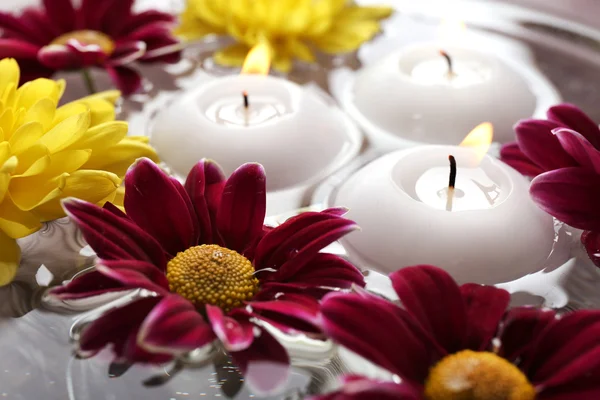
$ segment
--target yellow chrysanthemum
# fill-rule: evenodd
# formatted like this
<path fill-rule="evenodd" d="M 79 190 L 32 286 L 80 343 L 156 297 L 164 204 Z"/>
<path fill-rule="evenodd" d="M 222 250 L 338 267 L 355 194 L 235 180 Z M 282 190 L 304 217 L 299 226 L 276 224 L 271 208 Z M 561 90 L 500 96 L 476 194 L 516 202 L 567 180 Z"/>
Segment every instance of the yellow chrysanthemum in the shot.
<path fill-rule="evenodd" d="M 38 78 L 19 87 L 20 71 L 17 61 L 3 58 L 0 62 L 0 286 L 10 282 L 16 273 L 20 257 L 20 252 L 15 240 L 33 233 L 41 227 L 42 222 L 65 216 L 59 201 L 67 197 L 75 197 L 99 204 L 122 199 L 122 194 L 118 193 L 122 178 L 128 167 L 136 158 L 147 157 L 157 161 L 156 153 L 147 143 L 146 138 L 126 137 L 128 127 L 126 122 L 115 121 L 115 102 L 120 95 L 118 91 L 104 92 L 58 107 L 58 103 L 65 88 L 65 82 Z"/>
<path fill-rule="evenodd" d="M 237 43 L 215 54 L 215 59 L 218 63 L 229 66 L 241 66 L 249 49 L 262 42 L 266 42 L 272 47 L 273 64 L 276 69 L 286 72 L 290 70 L 293 58 L 308 62 L 315 62 L 314 48 L 330 54 L 351 52 L 359 48 L 361 44 L 373 38 L 380 30 L 380 20 L 390 16 L 393 10 L 389 7 L 360 7 L 347 0 L 187 0 L 186 8 L 180 17 L 181 23 L 175 32 L 190 41 L 210 34 L 233 36 Z"/>

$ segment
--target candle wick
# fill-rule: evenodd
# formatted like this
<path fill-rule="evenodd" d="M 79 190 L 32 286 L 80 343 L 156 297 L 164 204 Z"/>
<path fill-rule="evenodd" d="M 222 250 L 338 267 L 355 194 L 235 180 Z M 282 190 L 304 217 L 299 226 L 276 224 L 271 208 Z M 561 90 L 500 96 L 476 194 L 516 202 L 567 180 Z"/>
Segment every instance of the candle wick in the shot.
<path fill-rule="evenodd" d="M 453 61 L 449 54 L 445 51 L 444 50 L 440 50 L 440 52 L 439 52 L 442 57 L 444 57 L 447 63 L 448 69 L 447 75 L 449 78 L 453 78 L 455 75 L 453 67 Z"/>
<path fill-rule="evenodd" d="M 249 97 L 247 91 L 243 91 L 242 94 L 243 98 L 244 110 L 244 120 L 245 126 L 248 126 L 249 124 Z"/>
<path fill-rule="evenodd" d="M 247 91 L 243 91 L 242 93 L 243 97 L 244 106 L 247 110 L 249 107 L 249 100 Z"/>
<path fill-rule="evenodd" d="M 452 211 L 456 179 L 457 171 L 456 161 L 453 155 L 449 155 L 448 157 L 450 164 L 450 169 L 448 189 L 447 196 L 446 211 Z"/>

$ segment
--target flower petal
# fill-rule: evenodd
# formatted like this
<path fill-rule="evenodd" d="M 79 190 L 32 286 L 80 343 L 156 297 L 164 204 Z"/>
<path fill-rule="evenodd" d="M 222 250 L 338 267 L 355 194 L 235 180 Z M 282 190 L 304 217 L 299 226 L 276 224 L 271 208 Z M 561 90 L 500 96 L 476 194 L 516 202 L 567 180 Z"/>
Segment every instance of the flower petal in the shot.
<path fill-rule="evenodd" d="M 600 267 L 600 232 L 585 231 L 581 236 L 581 240 L 584 246 L 589 257 L 597 267 Z"/>
<path fill-rule="evenodd" d="M 217 213 L 217 227 L 227 247 L 242 253 L 262 231 L 266 210 L 266 179 L 263 167 L 256 163 L 248 163 L 239 167 L 229 178 L 224 187 L 220 206 Z"/>
<path fill-rule="evenodd" d="M 560 104 L 549 109 L 547 113 L 548 118 L 561 124 L 581 134 L 596 148 L 600 148 L 600 130 L 597 124 L 592 120 L 579 108 L 571 104 Z"/>
<path fill-rule="evenodd" d="M 198 218 L 200 233 L 199 243 L 203 243 L 208 244 L 216 242 L 221 242 L 213 238 L 213 233 L 218 234 L 216 231 L 216 216 L 223 188 L 224 188 L 226 179 L 224 173 L 218 164 L 212 160 L 202 159 L 194 166 L 188 175 L 185 184 L 185 188 L 191 200 Z"/>
<path fill-rule="evenodd" d="M 0 286 L 4 286 L 11 282 L 15 276 L 20 262 L 21 252 L 16 240 L 9 237 L 4 232 L 0 231 Z"/>
<path fill-rule="evenodd" d="M 304 333 L 307 334 L 321 334 L 320 324 L 321 320 L 319 302 L 313 298 L 300 294 L 285 294 L 272 301 L 254 301 L 249 303 L 252 309 L 253 315 L 269 323 L 285 333 L 292 334 Z"/>
<path fill-rule="evenodd" d="M 174 257 L 178 252 L 183 251 L 196 244 L 195 232 L 198 232 L 196 216 L 189 213 L 188 204 L 182 196 L 184 189 L 178 190 L 177 185 L 158 166 L 148 159 L 140 159 L 132 166 L 125 178 L 126 189 L 124 203 L 127 214 L 138 226 L 158 240 L 166 251 Z"/>
<path fill-rule="evenodd" d="M 60 28 L 61 33 L 68 32 L 75 30 L 75 23 L 76 17 L 75 10 L 72 4 L 72 0 L 43 0 L 43 5 L 50 20 Z"/>
<path fill-rule="evenodd" d="M 192 303 L 177 295 L 171 295 L 163 298 L 150 313 L 141 326 L 137 340 L 138 344 L 149 351 L 167 353 L 176 355 L 188 352 L 201 347 L 213 341 L 215 337 L 211 327 L 198 312 Z"/>
<path fill-rule="evenodd" d="M 590 169 L 600 174 L 600 153 L 584 136 L 577 132 L 569 129 L 560 128 L 553 131 L 564 149 L 568 153 L 583 167 Z"/>
<path fill-rule="evenodd" d="M 157 267 L 147 262 L 134 260 L 101 260 L 95 268 L 104 275 L 121 283 L 126 287 L 131 288 L 143 288 L 163 295 L 169 293 L 169 284 L 167 279 L 163 272 Z"/>
<path fill-rule="evenodd" d="M 2 38 L 0 41 L 0 59 L 7 58 L 12 58 L 21 59 L 23 58 L 36 60 L 39 48 L 40 47 L 35 46 L 28 42 L 16 39 Z"/>
<path fill-rule="evenodd" d="M 422 390 L 409 385 L 404 382 L 400 384 L 388 381 L 380 381 L 358 376 L 345 376 L 343 385 L 339 390 L 335 392 L 309 398 L 308 400 L 402 400 L 422 400 Z"/>
<path fill-rule="evenodd" d="M 537 176 L 545 171 L 533 162 L 520 150 L 519 145 L 515 142 L 503 145 L 501 149 L 500 156 L 501 160 L 525 176 Z"/>
<path fill-rule="evenodd" d="M 533 179 L 530 189 L 530 194 L 539 207 L 559 220 L 579 229 L 590 230 L 596 230 L 600 228 L 600 189 L 600 176 L 592 171 L 582 168 L 565 168 L 545 173 Z"/>
<path fill-rule="evenodd" d="M 529 307 L 518 307 L 508 311 L 502 324 L 502 329 L 499 335 L 501 346 L 497 353 L 510 361 L 514 361 L 518 359 L 527 358 L 527 354 L 532 350 L 546 328 L 554 323 L 556 315 L 554 311 Z"/>
<path fill-rule="evenodd" d="M 28 23 L 22 20 L 17 18 L 9 13 L 4 12 L 0 12 L 0 30 L 2 30 L 4 36 L 8 36 L 34 44 L 39 45 L 43 45 L 47 43 L 48 39 L 47 37 L 40 36 L 40 32 L 35 29 L 31 29 Z"/>
<path fill-rule="evenodd" d="M 110 211 L 79 200 L 70 199 L 62 202 L 66 212 L 77 224 L 81 230 L 86 241 L 103 260 L 137 260 L 150 262 L 163 271 L 166 267 L 166 260 L 163 250 L 156 240 L 146 232 L 131 221 L 116 215 Z"/>
<path fill-rule="evenodd" d="M 552 134 L 552 130 L 560 127 L 560 124 L 551 121 L 539 120 L 525 120 L 518 123 L 515 127 L 517 142 L 521 150 L 525 155 L 539 166 L 545 170 L 552 170 L 564 167 L 577 166 L 576 162 L 572 158 L 562 147 L 556 137 Z"/>
<path fill-rule="evenodd" d="M 141 75 L 135 70 L 131 68 L 123 66 L 106 66 L 106 69 L 116 87 L 122 92 L 124 96 L 129 96 L 142 90 L 143 88 Z"/>
<path fill-rule="evenodd" d="M 254 338 L 252 345 L 246 350 L 231 353 L 232 358 L 243 374 L 246 382 L 252 391 L 261 396 L 277 393 L 287 382 L 290 370 L 289 365 L 290 361 L 286 350 L 269 332 L 262 328 L 258 327 L 259 331 L 258 336 Z"/>
<path fill-rule="evenodd" d="M 115 49 L 111 55 L 109 61 L 110 65 L 115 66 L 119 66 L 127 64 L 139 59 L 143 56 L 147 48 L 145 43 L 141 41 L 132 41 L 130 42 L 120 43 Z"/>
<path fill-rule="evenodd" d="M 475 284 L 465 284 L 460 287 L 461 294 L 465 303 L 467 315 L 467 334 L 466 341 L 463 346 L 469 349 L 480 351 L 488 349 L 490 343 L 496 334 L 501 321 L 510 302 L 510 294 L 506 291 L 495 287 Z"/>
<path fill-rule="evenodd" d="M 337 342 L 370 361 L 390 371 L 399 375 L 406 380 L 419 383 L 424 382 L 430 368 L 430 364 L 444 355 L 443 350 L 430 341 L 429 336 L 413 322 L 413 318 L 405 311 L 392 303 L 372 295 L 331 293 L 325 297 L 322 303 L 323 327 L 326 333 Z"/>
<path fill-rule="evenodd" d="M 156 23 L 173 23 L 177 20 L 173 15 L 155 10 L 149 10 L 136 14 L 132 15 L 126 22 L 125 26 L 123 28 L 122 32 L 114 33 L 117 34 L 127 35 L 130 33 L 144 26 L 148 25 L 152 25 Z"/>
<path fill-rule="evenodd" d="M 206 314 L 212 326 L 212 330 L 222 343 L 227 351 L 232 352 L 245 350 L 251 345 L 254 339 L 253 329 L 254 325 L 250 322 L 248 318 L 243 318 L 237 319 L 225 316 L 220 308 L 212 305 L 206 305 Z"/>
<path fill-rule="evenodd" d="M 109 277 L 95 270 L 93 270 L 77 277 L 66 284 L 53 288 L 49 294 L 62 300 L 67 300 L 82 299 L 101 295 L 106 293 L 131 290 L 120 282 Z"/>
<path fill-rule="evenodd" d="M 104 314 L 99 318 L 88 325 L 82 332 L 79 341 L 79 352 L 86 356 L 94 355 L 108 345 L 112 343 L 112 349 L 116 356 L 116 361 L 135 362 L 151 362 L 155 363 L 168 361 L 170 357 L 164 354 L 151 354 L 138 347 L 135 341 L 142 322 L 146 317 L 160 301 L 162 297 L 147 297 L 139 299 L 121 307 L 112 310 Z"/>
<path fill-rule="evenodd" d="M 391 274 L 390 278 L 395 291 L 406 309 L 434 338 L 448 353 L 453 353 L 462 349 L 465 343 L 467 332 L 466 327 L 468 322 L 466 306 L 458 286 L 450 275 L 442 269 L 427 265 L 422 265 L 403 268 Z"/>

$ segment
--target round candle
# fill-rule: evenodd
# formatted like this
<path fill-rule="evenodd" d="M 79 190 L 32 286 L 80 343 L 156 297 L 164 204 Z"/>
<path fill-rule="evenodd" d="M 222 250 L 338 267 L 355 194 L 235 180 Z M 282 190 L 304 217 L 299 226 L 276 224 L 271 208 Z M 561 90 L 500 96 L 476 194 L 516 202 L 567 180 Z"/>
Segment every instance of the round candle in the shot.
<path fill-rule="evenodd" d="M 513 124 L 520 119 L 530 117 L 541 107 L 560 98 L 549 82 L 533 67 L 510 60 L 502 60 L 494 55 L 474 49 L 430 43 L 414 45 L 396 52 L 359 72 L 349 90 L 349 98 L 344 101 L 348 111 L 364 129 L 374 145 L 382 147 L 407 147 L 417 144 L 458 144 L 466 132 L 483 120 L 492 122 L 496 130 L 496 140 L 501 143 L 514 140 Z M 539 97 L 545 97 L 540 105 Z"/>
<path fill-rule="evenodd" d="M 216 160 L 228 174 L 244 162 L 259 162 L 265 167 L 268 178 L 267 183 L 269 192 L 285 190 L 300 185 L 311 184 L 326 176 L 354 157 L 360 148 L 362 140 L 359 130 L 332 101 L 320 93 L 276 77 L 253 75 L 240 75 L 213 79 L 184 93 L 179 99 L 157 115 L 151 130 L 151 142 L 157 150 L 162 160 L 178 174 L 185 175 L 200 158 L 207 157 Z"/>
<path fill-rule="evenodd" d="M 543 268 L 553 249 L 555 234 L 553 219 L 537 207 L 529 197 L 529 183 L 523 176 L 497 159 L 485 156 L 480 163 L 478 154 L 470 148 L 442 145 L 417 147 L 388 154 L 365 166 L 342 184 L 333 199 L 334 205 L 344 205 L 350 209 L 348 216 L 363 228 L 341 240 L 352 261 L 361 267 L 389 273 L 405 266 L 424 264 L 432 264 L 446 269 L 460 282 L 474 282 L 491 284 L 510 281 Z M 449 153 L 455 157 L 457 167 L 454 195 L 448 212 L 449 174 L 448 157 Z"/>

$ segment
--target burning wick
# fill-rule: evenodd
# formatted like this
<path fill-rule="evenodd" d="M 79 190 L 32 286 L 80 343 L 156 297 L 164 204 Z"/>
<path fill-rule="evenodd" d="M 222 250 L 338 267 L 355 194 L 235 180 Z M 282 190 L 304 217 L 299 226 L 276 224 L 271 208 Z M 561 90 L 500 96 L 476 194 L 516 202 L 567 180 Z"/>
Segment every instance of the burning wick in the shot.
<path fill-rule="evenodd" d="M 450 163 L 450 171 L 448 189 L 447 196 L 446 211 L 452 211 L 453 200 L 455 188 L 456 176 L 457 172 L 456 161 L 453 155 L 449 155 L 448 159 Z"/>
<path fill-rule="evenodd" d="M 248 126 L 249 122 L 249 99 L 247 91 L 243 91 L 242 93 L 243 97 L 244 109 L 244 115 L 245 125 Z"/>
<path fill-rule="evenodd" d="M 443 50 L 440 50 L 439 54 L 443 57 L 444 57 L 447 63 L 448 68 L 448 72 L 447 73 L 448 77 L 453 78 L 455 75 L 453 68 L 453 61 L 449 54 Z"/>

